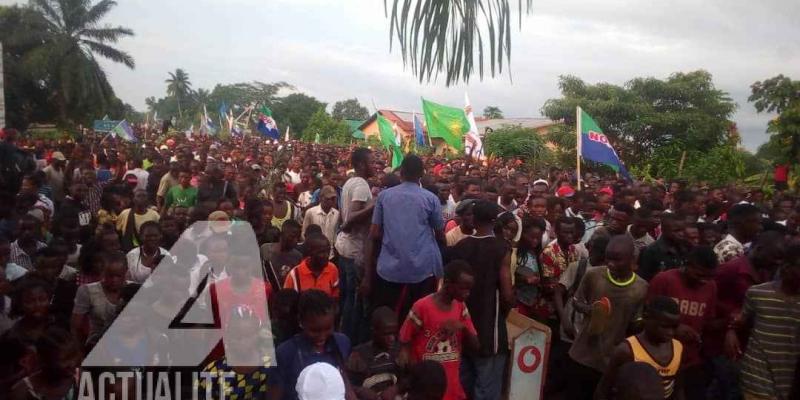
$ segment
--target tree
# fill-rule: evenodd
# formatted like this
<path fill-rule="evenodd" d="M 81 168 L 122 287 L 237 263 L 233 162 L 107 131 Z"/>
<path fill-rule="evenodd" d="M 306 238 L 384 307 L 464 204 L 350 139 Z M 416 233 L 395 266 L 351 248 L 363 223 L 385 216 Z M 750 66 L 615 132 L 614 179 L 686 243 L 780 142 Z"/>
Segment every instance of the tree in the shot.
<path fill-rule="evenodd" d="M 349 126 L 341 120 L 333 118 L 325 112 L 324 108 L 320 108 L 310 118 L 306 127 L 302 132 L 302 140 L 310 142 L 315 140 L 319 136 L 320 140 L 326 143 L 345 144 L 349 143 L 351 139 Z"/>
<path fill-rule="evenodd" d="M 506 126 L 495 130 L 487 135 L 484 140 L 485 152 L 489 155 L 506 158 L 521 158 L 531 165 L 535 168 L 548 159 L 551 155 L 547 147 L 544 139 L 533 129 L 516 126 Z"/>
<path fill-rule="evenodd" d="M 106 112 L 117 100 L 104 72 L 97 60 L 101 57 L 134 68 L 135 61 L 128 53 L 111 46 L 122 38 L 133 35 L 133 31 L 122 26 L 114 27 L 99 24 L 117 3 L 111 0 L 102 0 L 94 4 L 89 1 L 32 0 L 27 7 L 6 9 L 4 16 L 9 17 L 0 28 L 4 43 L 10 43 L 10 52 L 4 51 L 4 58 L 15 52 L 17 57 L 11 68 L 12 73 L 19 68 L 26 70 L 19 78 L 24 82 L 20 87 L 31 84 L 45 90 L 48 94 L 47 102 L 53 105 L 59 122 L 65 124 L 87 121 L 94 114 Z M 21 93 L 22 98 L 14 98 L 10 105 L 13 110 L 17 105 L 16 100 L 24 103 L 29 94 Z"/>
<path fill-rule="evenodd" d="M 180 118 L 183 117 L 181 106 L 181 97 L 186 98 L 191 92 L 191 83 L 188 74 L 179 67 L 175 72 L 168 72 L 170 78 L 164 81 L 168 84 L 167 89 L 167 94 L 175 98 L 177 102 L 178 112 Z"/>
<path fill-rule="evenodd" d="M 488 106 L 484 108 L 483 112 L 483 116 L 488 119 L 503 119 L 504 117 L 503 113 L 500 109 L 499 107 L 493 106 Z"/>
<path fill-rule="evenodd" d="M 333 107 L 332 114 L 331 114 L 334 119 L 341 120 L 357 120 L 362 121 L 368 119 L 370 115 L 368 110 L 359 103 L 357 99 L 354 98 L 336 102 Z"/>
<path fill-rule="evenodd" d="M 253 104 L 265 105 L 271 107 L 276 100 L 280 90 L 287 89 L 294 89 L 294 87 L 285 82 L 265 83 L 257 81 L 250 83 L 238 83 L 227 85 L 216 85 L 211 94 L 211 100 L 213 104 L 219 104 L 223 102 L 231 106 L 236 105 L 243 107 Z"/>
<path fill-rule="evenodd" d="M 728 94 L 715 88 L 711 74 L 705 71 L 696 71 L 687 73 L 676 73 L 664 80 L 653 78 L 636 78 L 621 86 L 604 83 L 591 85 L 574 76 L 561 76 L 559 82 L 562 98 L 547 100 L 541 112 L 552 120 L 564 120 L 573 130 L 575 126 L 576 106 L 580 106 L 595 119 L 608 137 L 622 159 L 629 166 L 644 165 L 657 149 L 679 141 L 688 149 L 710 149 L 729 141 L 734 130 L 730 119 L 736 107 Z"/>
<path fill-rule="evenodd" d="M 282 127 L 289 126 L 294 137 L 299 138 L 301 133 L 304 132 L 313 114 L 318 110 L 326 108 L 326 103 L 320 102 L 315 98 L 302 93 L 294 93 L 287 96 L 275 100 L 271 107 L 275 121 Z"/>
<path fill-rule="evenodd" d="M 486 63 L 492 76 L 503 73 L 504 63 L 510 64 L 511 50 L 511 0 L 454 1 L 450 0 L 392 0 L 390 9 L 388 0 L 384 0 L 385 9 L 390 22 L 390 50 L 396 38 L 404 64 L 409 65 L 421 82 L 434 80 L 441 71 L 445 73 L 447 86 L 463 81 L 467 82 L 476 71 L 482 79 Z M 533 0 L 518 0 L 519 25 L 521 29 L 522 15 L 532 12 Z"/>
<path fill-rule="evenodd" d="M 800 151 L 800 82 L 781 75 L 763 81 L 759 81 L 751 85 L 751 94 L 747 100 L 754 103 L 757 112 L 773 112 L 778 113 L 777 117 L 769 122 L 767 132 L 773 135 L 770 142 L 774 139 L 783 150 L 774 161 L 783 163 L 788 162 L 797 162 Z"/>

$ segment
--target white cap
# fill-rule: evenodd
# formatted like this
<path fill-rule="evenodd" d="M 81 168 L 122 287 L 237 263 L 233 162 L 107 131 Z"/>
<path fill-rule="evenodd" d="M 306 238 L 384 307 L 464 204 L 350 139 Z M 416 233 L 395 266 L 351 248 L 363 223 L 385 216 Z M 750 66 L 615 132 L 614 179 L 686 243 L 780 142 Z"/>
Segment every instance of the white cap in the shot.
<path fill-rule="evenodd" d="M 543 184 L 549 187 L 549 182 L 547 180 L 543 179 L 538 179 L 533 182 L 533 185 L 542 184 Z"/>
<path fill-rule="evenodd" d="M 341 373 L 334 367 L 328 363 L 318 362 L 307 367 L 301 372 L 297 380 L 296 389 L 299 400 L 345 400 L 345 385 Z"/>

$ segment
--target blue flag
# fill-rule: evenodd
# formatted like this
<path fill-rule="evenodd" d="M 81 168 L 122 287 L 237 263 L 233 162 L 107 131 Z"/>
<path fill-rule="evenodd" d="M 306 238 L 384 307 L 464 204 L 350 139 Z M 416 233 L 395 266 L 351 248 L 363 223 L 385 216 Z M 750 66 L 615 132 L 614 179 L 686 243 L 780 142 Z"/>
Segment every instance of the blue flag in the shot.
<path fill-rule="evenodd" d="M 579 107 L 578 112 L 579 116 L 578 125 L 581 135 L 580 150 L 581 156 L 585 159 L 593 161 L 607 165 L 626 178 L 631 179 L 627 170 L 606 136 L 592 118 Z"/>
<path fill-rule="evenodd" d="M 413 118 L 414 120 L 414 128 L 417 146 L 419 146 L 423 147 L 426 145 L 424 135 L 423 128 L 422 124 L 419 119 L 415 114 Z"/>
<path fill-rule="evenodd" d="M 219 110 L 220 118 L 224 120 L 227 116 L 228 112 L 228 107 L 224 100 L 219 107 L 218 112 Z"/>
<path fill-rule="evenodd" d="M 271 110 L 265 106 L 262 106 L 257 126 L 257 130 L 265 136 L 277 141 L 280 137 L 280 133 L 278 129 L 277 125 L 272 116 Z"/>

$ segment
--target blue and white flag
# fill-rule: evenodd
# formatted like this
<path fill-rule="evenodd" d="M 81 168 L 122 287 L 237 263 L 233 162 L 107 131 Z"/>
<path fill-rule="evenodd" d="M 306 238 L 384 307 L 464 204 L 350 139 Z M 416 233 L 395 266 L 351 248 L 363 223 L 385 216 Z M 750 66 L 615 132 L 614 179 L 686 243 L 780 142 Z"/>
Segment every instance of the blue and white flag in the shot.
<path fill-rule="evenodd" d="M 122 120 L 109 132 L 115 137 L 119 137 L 127 141 L 132 142 L 138 142 L 131 127 L 126 120 Z"/>
<path fill-rule="evenodd" d="M 278 129 L 277 125 L 272 117 L 272 114 L 270 109 L 264 106 L 262 106 L 257 126 L 257 130 L 263 135 L 271 139 L 276 140 L 280 139 L 280 133 Z"/>
<path fill-rule="evenodd" d="M 413 119 L 414 128 L 416 141 L 416 145 L 422 147 L 426 146 L 424 135 L 423 128 L 422 124 L 416 114 L 414 114 Z"/>

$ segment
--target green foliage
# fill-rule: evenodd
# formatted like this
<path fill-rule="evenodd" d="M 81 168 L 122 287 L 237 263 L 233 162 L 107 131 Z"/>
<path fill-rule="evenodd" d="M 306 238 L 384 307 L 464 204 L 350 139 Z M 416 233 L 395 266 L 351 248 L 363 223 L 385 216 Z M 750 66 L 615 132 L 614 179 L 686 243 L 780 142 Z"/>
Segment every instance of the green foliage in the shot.
<path fill-rule="evenodd" d="M 183 118 L 181 103 L 182 99 L 186 99 L 192 91 L 188 74 L 183 69 L 179 68 L 174 72 L 168 72 L 170 78 L 164 81 L 167 83 L 167 94 L 175 99 L 177 104 L 179 117 Z"/>
<path fill-rule="evenodd" d="M 532 129 L 515 126 L 510 126 L 497 129 L 485 137 L 483 141 L 485 150 L 488 155 L 506 158 L 520 158 L 535 168 L 550 160 L 552 156 L 549 151 L 543 138 Z"/>
<path fill-rule="evenodd" d="M 636 176 L 641 178 L 654 177 L 664 178 L 669 180 L 681 177 L 694 181 L 706 181 L 716 185 L 720 185 L 742 180 L 750 175 L 763 171 L 763 164 L 752 154 L 731 144 L 721 144 L 709 149 L 704 149 L 689 147 L 684 143 L 677 141 L 668 145 L 658 148 L 646 163 L 632 168 L 631 172 Z M 680 164 L 685 149 L 686 153 L 683 167 L 680 171 Z"/>
<path fill-rule="evenodd" d="M 504 64 L 510 64 L 511 48 L 511 24 L 512 18 L 510 0 L 453 1 L 449 0 L 383 0 L 390 23 L 390 50 L 396 38 L 404 64 L 408 65 L 421 82 L 434 80 L 441 71 L 445 73 L 447 86 L 463 81 L 467 82 L 476 71 L 482 79 L 486 63 L 492 76 L 503 73 Z M 521 29 L 522 15 L 532 12 L 533 0 L 518 0 L 519 25 Z"/>
<path fill-rule="evenodd" d="M 594 118 L 609 138 L 625 163 L 630 167 L 644 164 L 656 151 L 677 141 L 684 143 L 688 148 L 709 149 L 729 141 L 732 126 L 729 120 L 737 106 L 726 93 L 715 88 L 711 74 L 703 70 L 686 73 L 676 73 L 664 80 L 652 78 L 636 78 L 621 86 L 602 83 L 591 85 L 574 76 L 561 76 L 559 84 L 562 94 L 561 98 L 548 100 L 542 109 L 543 114 L 554 120 L 563 120 L 574 129 L 576 112 L 576 107 L 580 106 Z"/>
<path fill-rule="evenodd" d="M 774 136 L 776 142 L 781 144 L 782 150 L 773 147 L 775 151 L 773 162 L 797 162 L 800 155 L 800 82 L 781 75 L 763 81 L 759 81 L 751 85 L 751 95 L 747 100 L 753 102 L 757 112 L 778 112 L 778 117 L 769 122 L 767 132 Z"/>
<path fill-rule="evenodd" d="M 73 126 L 80 123 L 87 124 L 105 114 L 116 117 L 124 110 L 123 104 L 116 97 L 103 70 L 98 63 L 99 57 L 123 64 L 131 68 L 136 64 L 130 55 L 109 45 L 134 34 L 129 28 L 101 25 L 101 21 L 117 3 L 111 0 L 102 0 L 94 4 L 88 1 L 33 0 L 26 6 L 0 7 L 0 30 L 4 46 L 3 55 L 8 85 L 7 106 L 10 126 L 24 128 L 32 121 L 54 121 L 63 126 Z"/>
<path fill-rule="evenodd" d="M 552 152 L 554 162 L 556 166 L 563 168 L 574 168 L 576 164 L 577 156 L 576 154 L 577 150 L 576 146 L 577 140 L 575 129 L 562 124 L 557 124 L 552 127 L 545 137 L 548 142 L 555 146 Z"/>
<path fill-rule="evenodd" d="M 333 118 L 325 112 L 324 108 L 320 108 L 312 115 L 306 127 L 302 132 L 302 140 L 312 142 L 319 136 L 321 143 L 344 144 L 348 144 L 352 139 L 349 126 L 345 123 L 339 120 Z"/>
<path fill-rule="evenodd" d="M 357 99 L 354 98 L 336 102 L 333 107 L 332 114 L 331 112 L 332 117 L 338 120 L 346 120 L 344 119 L 363 121 L 369 118 L 370 115 L 368 110 L 359 103 Z"/>
<path fill-rule="evenodd" d="M 488 119 L 500 119 L 504 118 L 504 117 L 503 113 L 499 107 L 495 106 L 488 106 L 484 108 L 483 112 L 483 116 Z"/>
<path fill-rule="evenodd" d="M 318 110 L 326 107 L 325 103 L 319 101 L 315 98 L 302 93 L 294 93 L 275 100 L 271 108 L 273 113 L 273 117 L 282 129 L 286 126 L 290 126 L 293 137 L 298 138 L 301 133 L 305 131 L 313 114 Z"/>

